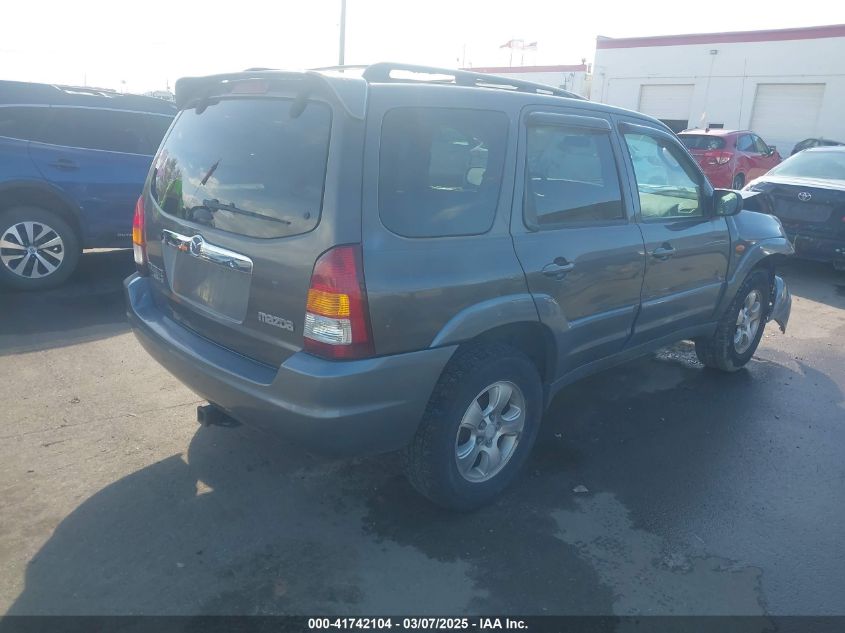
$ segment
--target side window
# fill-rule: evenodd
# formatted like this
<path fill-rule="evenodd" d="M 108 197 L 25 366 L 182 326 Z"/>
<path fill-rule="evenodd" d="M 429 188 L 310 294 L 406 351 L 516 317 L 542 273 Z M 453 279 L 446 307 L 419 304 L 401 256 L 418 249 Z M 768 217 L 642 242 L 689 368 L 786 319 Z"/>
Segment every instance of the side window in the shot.
<path fill-rule="evenodd" d="M 401 107 L 388 111 L 384 116 L 381 133 L 378 200 L 381 222 L 392 232 L 408 237 L 433 237 L 482 234 L 491 228 L 497 206 L 506 150 L 509 119 L 503 112 L 441 108 Z"/>
<path fill-rule="evenodd" d="M 647 220 L 690 218 L 703 216 L 700 194 L 699 176 L 686 159 L 679 147 L 667 140 L 646 134 L 626 133 L 625 138 L 632 160 L 639 193 L 641 214 L 642 219 Z"/>
<path fill-rule="evenodd" d="M 173 117 L 169 116 L 152 114 L 144 116 L 145 130 L 151 152 L 149 153 L 155 153 L 161 143 L 164 136 L 173 120 Z"/>
<path fill-rule="evenodd" d="M 625 218 L 618 173 L 608 134 L 576 128 L 555 126 L 531 126 L 527 128 L 526 185 L 524 216 L 527 224 L 541 228 L 553 228 L 564 225 L 618 220 Z"/>
<path fill-rule="evenodd" d="M 37 130 L 43 126 L 49 116 L 49 108 L 43 107 L 29 107 L 14 106 L 10 107 L 0 107 L 0 136 L 22 140 L 31 140 L 36 136 Z"/>
<path fill-rule="evenodd" d="M 754 145 L 752 137 L 749 135 L 741 135 L 737 141 L 736 146 L 739 151 L 752 152 L 756 151 Z"/>
<path fill-rule="evenodd" d="M 769 151 L 769 149 L 765 142 L 759 137 L 755 135 L 753 138 L 754 140 L 755 151 L 761 154 L 767 154 Z"/>
<path fill-rule="evenodd" d="M 53 116 L 40 135 L 40 140 L 54 145 L 139 154 L 153 154 L 154 150 L 146 134 L 143 114 L 88 108 L 53 108 Z"/>

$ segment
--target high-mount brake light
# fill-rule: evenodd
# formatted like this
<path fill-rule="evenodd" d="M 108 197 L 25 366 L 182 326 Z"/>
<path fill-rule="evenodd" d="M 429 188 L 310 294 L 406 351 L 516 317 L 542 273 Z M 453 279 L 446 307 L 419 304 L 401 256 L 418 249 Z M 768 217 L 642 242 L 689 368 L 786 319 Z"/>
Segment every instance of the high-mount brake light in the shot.
<path fill-rule="evenodd" d="M 315 264 L 308 293 L 304 331 L 304 349 L 313 354 L 326 358 L 339 360 L 364 358 L 373 355 L 374 350 L 362 264 L 361 245 L 345 245 L 333 248 L 321 255 Z"/>
<path fill-rule="evenodd" d="M 231 82 L 229 93 L 242 95 L 245 94 L 264 94 L 268 92 L 269 88 L 269 83 L 263 79 L 245 79 Z"/>

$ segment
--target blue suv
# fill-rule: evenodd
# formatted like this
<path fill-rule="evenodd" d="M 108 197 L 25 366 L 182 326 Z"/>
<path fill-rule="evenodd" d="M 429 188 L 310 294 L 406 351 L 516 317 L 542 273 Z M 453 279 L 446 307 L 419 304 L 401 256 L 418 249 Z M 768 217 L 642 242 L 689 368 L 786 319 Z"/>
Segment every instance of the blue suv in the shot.
<path fill-rule="evenodd" d="M 73 272 L 83 248 L 127 247 L 131 244 L 132 214 L 152 159 L 176 112 L 174 105 L 164 100 L 86 88 L 4 81 L 0 81 L 0 284 L 20 289 L 38 289 L 60 284 Z"/>

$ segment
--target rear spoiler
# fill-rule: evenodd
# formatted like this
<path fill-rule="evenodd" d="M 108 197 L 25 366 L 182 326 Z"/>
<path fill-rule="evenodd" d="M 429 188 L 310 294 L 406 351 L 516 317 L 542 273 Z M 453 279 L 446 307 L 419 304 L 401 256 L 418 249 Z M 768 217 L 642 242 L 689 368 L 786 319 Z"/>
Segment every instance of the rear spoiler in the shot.
<path fill-rule="evenodd" d="M 295 88 L 298 83 L 299 96 L 306 96 L 311 92 L 322 94 L 336 101 L 351 117 L 362 120 L 366 115 L 367 83 L 363 78 L 351 76 L 329 75 L 313 71 L 285 71 L 257 69 L 242 72 L 212 75 L 203 77 L 185 77 L 177 80 L 175 86 L 175 100 L 177 108 L 181 110 L 191 107 L 201 100 L 227 95 L 233 84 L 247 80 L 261 79 L 272 83 L 289 84 Z"/>

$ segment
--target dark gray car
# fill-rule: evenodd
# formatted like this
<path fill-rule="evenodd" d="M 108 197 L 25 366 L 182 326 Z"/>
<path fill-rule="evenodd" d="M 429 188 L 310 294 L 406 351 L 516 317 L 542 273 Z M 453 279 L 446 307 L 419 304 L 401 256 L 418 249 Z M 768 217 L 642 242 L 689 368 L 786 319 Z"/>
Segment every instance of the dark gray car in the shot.
<path fill-rule="evenodd" d="M 125 281 L 129 318 L 142 345 L 167 369 L 227 416 L 283 432 L 318 452 L 356 454 L 401 450 L 408 479 L 425 496 L 448 507 L 471 508 L 490 500 L 513 479 L 531 451 L 545 407 L 559 389 L 584 376 L 681 339 L 694 339 L 700 360 L 709 367 L 733 372 L 750 360 L 770 319 L 786 326 L 792 300 L 774 269 L 774 256 L 793 253 L 777 218 L 744 210 L 738 192 L 714 190 L 682 145 L 664 124 L 643 115 L 589 102 L 556 88 L 460 71 L 377 63 L 358 76 L 332 71 L 257 71 L 179 80 L 176 90 L 180 113 L 157 154 L 136 211 L 134 238 L 139 272 Z"/>

